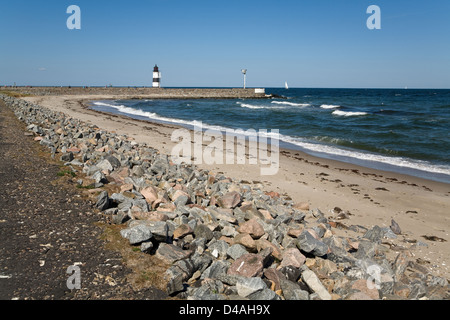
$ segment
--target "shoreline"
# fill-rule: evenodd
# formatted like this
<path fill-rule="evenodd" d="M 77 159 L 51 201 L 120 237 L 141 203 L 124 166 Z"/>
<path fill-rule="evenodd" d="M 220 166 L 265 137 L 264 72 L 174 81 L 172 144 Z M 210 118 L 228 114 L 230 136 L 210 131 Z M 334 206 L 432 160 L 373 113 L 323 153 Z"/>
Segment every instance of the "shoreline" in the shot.
<path fill-rule="evenodd" d="M 335 207 L 349 214 L 349 220 L 343 220 L 344 224 L 389 226 L 393 218 L 401 227 L 404 233 L 397 241 L 405 247 L 409 247 L 414 239 L 424 242 L 428 247 L 421 247 L 414 250 L 414 257 L 428 262 L 428 266 L 441 276 L 450 278 L 450 247 L 444 242 L 429 241 L 423 236 L 436 236 L 449 241 L 450 218 L 447 213 L 450 206 L 450 188 L 448 184 L 396 173 L 367 168 L 334 160 L 318 158 L 299 151 L 280 148 L 280 170 L 276 176 L 260 176 L 259 166 L 249 165 L 196 165 L 201 168 L 244 180 L 261 183 L 265 191 L 288 195 L 297 203 L 307 202 L 311 208 L 318 208 L 327 215 L 335 215 Z M 95 125 L 104 130 L 128 135 L 138 143 L 145 143 L 165 154 L 170 154 L 174 143 L 170 139 L 172 132 L 182 126 L 163 124 L 146 120 L 139 120 L 124 116 L 92 110 L 88 106 L 88 102 L 95 100 L 104 100 L 123 99 L 123 96 L 56 96 L 24 97 L 23 99 Z"/>
<path fill-rule="evenodd" d="M 404 175 L 413 178 L 418 178 L 427 181 L 432 181 L 450 185 L 450 176 L 444 173 L 429 171 L 412 167 L 398 165 L 391 163 L 378 160 L 359 159 L 359 158 L 346 155 L 341 155 L 319 151 L 310 150 L 291 142 L 280 139 L 279 144 L 285 146 L 279 148 L 287 151 L 298 152 L 309 155 L 314 158 L 335 161 L 340 163 L 344 163 L 360 167 L 361 168 L 370 169 L 383 172 L 386 174 L 390 173 Z M 135 120 L 164 125 L 169 126 L 174 126 L 174 130 L 178 128 L 184 128 L 192 131 L 194 126 L 188 122 L 197 121 L 180 120 L 180 124 L 174 121 L 146 118 L 145 116 L 124 114 L 120 111 L 116 111 L 98 110 L 102 107 L 95 105 L 95 102 L 103 102 L 109 100 L 85 100 L 82 105 L 87 109 L 111 115 L 116 115 Z M 213 128 L 224 134 L 227 128 L 218 126 L 218 129 L 211 125 L 205 124 L 203 131 Z M 365 152 L 356 150 L 354 152 Z M 114 108 L 106 106 L 107 108 L 114 109 Z"/>

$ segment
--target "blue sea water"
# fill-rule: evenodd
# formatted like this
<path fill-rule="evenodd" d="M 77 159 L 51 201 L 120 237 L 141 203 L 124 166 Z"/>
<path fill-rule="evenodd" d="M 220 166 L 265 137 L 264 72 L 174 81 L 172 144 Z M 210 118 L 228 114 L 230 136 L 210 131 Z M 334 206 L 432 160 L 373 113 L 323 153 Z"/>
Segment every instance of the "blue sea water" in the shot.
<path fill-rule="evenodd" d="M 228 129 L 266 129 L 270 131 L 278 128 L 280 135 L 280 146 L 300 150 L 313 155 L 352 163 L 368 167 L 403 173 L 443 182 L 450 183 L 450 90 L 431 89 L 291 89 L 267 88 L 266 93 L 285 97 L 269 99 L 236 99 L 216 100 L 212 99 L 188 100 L 143 100 L 97 101 L 92 104 L 93 109 L 127 115 L 139 119 L 177 124 L 191 128 L 198 121 L 202 121 L 204 129 L 213 128 L 223 130 Z"/>

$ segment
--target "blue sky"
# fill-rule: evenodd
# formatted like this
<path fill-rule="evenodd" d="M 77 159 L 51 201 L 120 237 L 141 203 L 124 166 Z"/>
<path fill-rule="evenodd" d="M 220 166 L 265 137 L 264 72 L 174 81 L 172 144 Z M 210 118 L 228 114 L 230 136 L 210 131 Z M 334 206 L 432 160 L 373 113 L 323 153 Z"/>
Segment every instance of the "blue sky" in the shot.
<path fill-rule="evenodd" d="M 450 0 L 421 1 L 411 0 L 285 0 L 274 1 L 258 0 L 193 0 L 189 1 L 167 0 L 82 0 L 10 1 L 0 0 L 0 85 L 77 85 L 151 86 L 153 65 L 158 64 L 161 70 L 163 86 L 196 87 L 238 87 L 242 85 L 241 68 L 248 68 L 247 85 L 254 87 L 281 87 L 287 80 L 291 87 L 376 88 L 450 88 Z M 81 30 L 69 30 L 65 24 L 70 15 L 65 12 L 69 5 L 78 5 L 81 9 Z M 369 30 L 365 23 L 370 16 L 366 11 L 370 5 L 378 5 L 381 10 L 381 30 Z"/>

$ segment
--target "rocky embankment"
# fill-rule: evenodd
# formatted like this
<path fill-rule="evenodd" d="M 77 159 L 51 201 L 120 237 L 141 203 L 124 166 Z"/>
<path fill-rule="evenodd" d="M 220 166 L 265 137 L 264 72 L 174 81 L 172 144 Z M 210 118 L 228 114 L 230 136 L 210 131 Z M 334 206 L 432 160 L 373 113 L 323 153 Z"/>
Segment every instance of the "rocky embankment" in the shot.
<path fill-rule="evenodd" d="M 168 293 L 182 299 L 229 299 L 274 300 L 286 299 L 317 300 L 346 299 L 350 300 L 389 299 L 449 299 L 449 287 L 447 279 L 435 276 L 414 255 L 414 249 L 427 244 L 413 240 L 409 247 L 393 246 L 390 241 L 402 236 L 401 227 L 393 220 L 390 227 L 351 225 L 345 212 L 338 210 L 325 213 L 304 203 L 295 203 L 286 195 L 264 191 L 261 182 L 238 180 L 191 166 L 175 165 L 167 155 L 162 154 L 148 145 L 138 144 L 129 137 L 112 133 L 33 104 L 6 96 L 0 96 L 14 111 L 17 117 L 27 123 L 29 131 L 35 134 L 35 140 L 47 147 L 53 156 L 65 162 L 72 171 L 83 173 L 86 177 L 78 181 L 79 187 L 88 189 L 95 197 L 96 206 L 112 224 L 124 225 L 121 234 L 135 248 L 145 254 L 155 255 L 170 266 L 164 274 Z"/>

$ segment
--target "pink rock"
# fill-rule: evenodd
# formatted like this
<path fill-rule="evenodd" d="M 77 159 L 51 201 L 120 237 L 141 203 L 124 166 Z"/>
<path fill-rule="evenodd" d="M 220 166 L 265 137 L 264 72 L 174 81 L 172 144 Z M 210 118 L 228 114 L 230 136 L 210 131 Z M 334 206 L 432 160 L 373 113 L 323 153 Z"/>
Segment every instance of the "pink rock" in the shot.
<path fill-rule="evenodd" d="M 132 191 L 133 189 L 133 184 L 125 184 L 120 187 L 120 191 L 121 193 L 129 191 Z"/>
<path fill-rule="evenodd" d="M 151 203 L 155 202 L 158 198 L 158 193 L 156 188 L 152 186 L 142 189 L 140 193 L 143 195 L 147 202 L 151 204 Z"/>
<path fill-rule="evenodd" d="M 303 203 L 298 203 L 294 204 L 293 208 L 298 210 L 307 211 L 309 210 L 309 204 L 305 202 L 301 202 Z"/>
<path fill-rule="evenodd" d="M 282 253 L 280 248 L 271 242 L 265 239 L 258 239 L 260 240 L 256 240 L 256 244 L 258 252 L 267 248 L 270 248 L 271 250 L 271 255 L 277 259 L 280 260 L 282 259 Z"/>
<path fill-rule="evenodd" d="M 288 248 L 284 252 L 283 251 L 281 264 L 279 266 L 280 269 L 284 267 L 291 266 L 296 267 L 294 268 L 299 268 L 305 263 L 306 259 L 306 257 L 296 248 Z"/>
<path fill-rule="evenodd" d="M 253 254 L 245 254 L 238 258 L 230 267 L 227 272 L 227 274 L 232 275 L 238 275 L 246 277 L 254 277 L 261 276 L 263 271 L 263 257 L 257 254 Z"/>
<path fill-rule="evenodd" d="M 224 208 L 234 208 L 238 206 L 241 201 L 241 197 L 239 193 L 235 191 L 231 192 L 230 192 L 224 195 L 217 200 L 219 205 L 220 206 Z"/>
<path fill-rule="evenodd" d="M 258 219 L 252 218 L 254 219 L 249 220 L 241 225 L 240 226 L 237 230 L 238 232 L 243 233 L 247 233 L 251 235 L 253 239 L 258 239 L 263 236 L 265 232 L 263 227 L 262 226 L 257 220 Z"/>
<path fill-rule="evenodd" d="M 379 293 L 375 286 L 372 286 L 372 288 L 369 288 L 368 281 L 364 279 L 363 279 L 355 281 L 352 285 L 351 288 L 357 290 L 361 292 L 369 297 L 373 300 L 377 300 L 380 298 Z"/>
<path fill-rule="evenodd" d="M 173 234 L 173 237 L 176 239 L 182 238 L 187 235 L 193 233 L 193 229 L 188 225 L 187 224 L 183 224 L 176 228 Z"/>
<path fill-rule="evenodd" d="M 242 234 L 238 234 L 234 239 L 234 243 L 236 244 L 240 244 L 249 249 L 253 251 L 256 251 L 256 244 L 252 237 L 249 234 L 245 233 L 240 233 Z"/>

